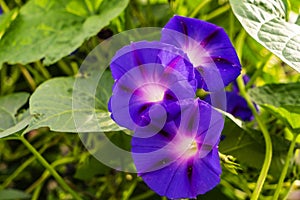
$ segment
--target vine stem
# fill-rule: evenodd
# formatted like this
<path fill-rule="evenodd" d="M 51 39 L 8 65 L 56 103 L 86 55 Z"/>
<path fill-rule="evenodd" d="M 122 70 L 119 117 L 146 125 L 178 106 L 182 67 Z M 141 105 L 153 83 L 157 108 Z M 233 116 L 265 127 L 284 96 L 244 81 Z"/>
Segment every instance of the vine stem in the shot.
<path fill-rule="evenodd" d="M 188 16 L 192 18 L 196 16 L 199 11 L 207 4 L 211 2 L 211 0 L 204 0 L 203 2 L 202 0 L 192 12 L 192 13 Z"/>
<path fill-rule="evenodd" d="M 275 191 L 273 199 L 275 199 L 275 200 L 279 198 L 280 192 L 282 186 L 287 173 L 290 162 L 293 155 L 293 153 L 295 146 L 297 142 L 297 136 L 298 135 L 294 134 L 293 139 L 290 145 L 285 162 L 284 166 L 281 173 L 277 186 Z"/>
<path fill-rule="evenodd" d="M 9 185 L 23 170 L 35 160 L 35 157 L 34 156 L 28 159 L 17 168 L 7 179 L 6 178 L 4 182 L 1 186 L 0 184 L 0 190 L 2 190 L 8 186 L 9 186 Z"/>
<path fill-rule="evenodd" d="M 260 174 L 256 183 L 256 185 L 251 197 L 251 200 L 257 200 L 260 194 L 263 187 L 263 185 L 268 174 L 272 159 L 272 143 L 270 135 L 267 128 L 266 128 L 265 124 L 258 113 L 247 92 L 246 93 L 246 89 L 242 76 L 240 75 L 237 79 L 237 84 L 240 91 L 240 93 L 245 99 L 248 105 L 248 106 L 252 112 L 257 123 L 263 135 L 265 142 L 265 156 L 264 160 Z M 239 56 L 241 60 L 242 58 L 242 52 L 243 54 L 242 48 L 247 35 L 246 34 L 246 30 L 242 29 L 237 39 L 236 46 L 237 53 Z"/>
<path fill-rule="evenodd" d="M 50 73 L 49 72 L 41 62 L 42 61 L 36 61 L 35 63 L 36 67 L 40 70 L 42 74 L 46 79 L 50 79 L 51 77 Z"/>
<path fill-rule="evenodd" d="M 73 198 L 77 200 L 81 200 L 81 197 L 74 191 L 69 187 L 63 179 L 57 172 L 44 158 L 23 136 L 19 137 L 19 138 L 22 142 L 28 149 L 28 150 L 32 152 L 32 153 L 36 158 L 49 172 L 56 180 L 62 187 L 64 189 L 70 193 L 73 197 Z"/>
<path fill-rule="evenodd" d="M 265 157 L 261 171 L 259 176 L 254 190 L 251 197 L 251 200 L 257 200 L 261 192 L 264 183 L 268 173 L 272 159 L 272 143 L 271 138 L 267 129 L 261 118 L 257 112 L 257 111 L 245 89 L 245 85 L 243 81 L 242 76 L 237 77 L 237 83 L 240 90 L 241 95 L 244 97 L 256 120 L 262 132 L 265 142 Z"/>
<path fill-rule="evenodd" d="M 230 4 L 227 4 L 217 9 L 206 15 L 204 15 L 202 19 L 208 21 L 206 20 L 210 20 L 220 15 L 221 15 L 226 12 L 230 9 Z"/>
<path fill-rule="evenodd" d="M 34 189 L 35 188 L 39 186 L 43 185 L 44 181 L 50 176 L 50 172 L 47 170 L 46 169 L 42 175 L 41 175 L 39 179 L 34 182 L 29 188 L 27 188 L 25 192 L 27 193 L 31 193 Z M 72 157 L 65 157 L 59 160 L 54 161 L 54 162 L 50 165 L 54 168 L 60 165 L 67 164 L 75 161 L 76 159 Z"/>
<path fill-rule="evenodd" d="M 21 71 L 24 77 L 28 83 L 32 90 L 33 92 L 36 88 L 36 83 L 28 71 L 25 66 L 21 65 L 19 65 Z"/>
<path fill-rule="evenodd" d="M 61 61 L 57 61 L 59 62 L 57 63 L 60 68 L 66 75 L 71 76 L 73 75 L 73 73 L 69 66 L 62 60 L 59 60 Z"/>
<path fill-rule="evenodd" d="M 130 199 L 133 200 L 142 200 L 150 197 L 154 195 L 155 193 L 151 190 L 148 191 L 143 193 L 139 195 L 132 198 Z"/>
<path fill-rule="evenodd" d="M 10 11 L 9 7 L 7 5 L 4 0 L 0 0 L 0 5 L 2 8 L 4 12 L 5 13 L 6 13 Z"/>

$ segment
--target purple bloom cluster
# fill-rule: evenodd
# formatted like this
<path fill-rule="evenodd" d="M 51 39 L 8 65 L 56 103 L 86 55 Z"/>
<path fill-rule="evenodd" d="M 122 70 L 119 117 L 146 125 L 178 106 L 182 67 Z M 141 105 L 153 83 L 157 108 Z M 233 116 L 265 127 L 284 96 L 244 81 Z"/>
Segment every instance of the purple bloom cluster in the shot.
<path fill-rule="evenodd" d="M 210 91 L 219 91 L 235 79 L 240 73 L 241 67 L 235 51 L 228 37 L 222 28 L 204 21 L 178 16 L 174 16 L 167 24 L 162 31 L 161 41 L 149 42 L 145 41 L 135 42 L 119 50 L 113 58 L 110 66 L 115 83 L 113 87 L 113 93 L 108 105 L 112 119 L 121 126 L 125 127 L 134 132 L 132 139 L 132 156 L 138 173 L 149 187 L 161 195 L 170 198 L 194 198 L 198 195 L 205 193 L 213 188 L 219 183 L 221 171 L 218 149 L 218 145 L 224 121 L 222 115 L 213 109 L 211 105 L 195 97 L 196 90 L 200 88 Z"/>

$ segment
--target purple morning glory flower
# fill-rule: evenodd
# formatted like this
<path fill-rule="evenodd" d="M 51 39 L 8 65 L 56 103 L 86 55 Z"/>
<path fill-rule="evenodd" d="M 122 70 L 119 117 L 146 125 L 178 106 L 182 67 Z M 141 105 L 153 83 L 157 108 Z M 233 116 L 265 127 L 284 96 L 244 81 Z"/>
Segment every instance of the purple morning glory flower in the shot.
<path fill-rule="evenodd" d="M 251 110 L 249 108 L 247 103 L 245 99 L 237 93 L 232 91 L 233 92 L 226 92 L 226 101 L 227 103 L 226 112 L 230 113 L 234 116 L 243 120 L 244 121 L 250 121 L 253 119 L 253 115 Z M 204 101 L 210 103 L 210 95 L 209 95 L 205 97 Z"/>
<path fill-rule="evenodd" d="M 221 171 L 220 162 L 218 152 L 218 144 L 220 135 L 223 128 L 224 119 L 221 114 L 215 111 L 209 104 L 198 99 L 188 99 L 180 102 L 181 108 L 181 113 L 180 122 L 172 121 L 167 123 L 163 129 L 157 134 L 148 138 L 141 138 L 134 135 L 132 139 L 132 154 L 137 171 L 144 181 L 149 187 L 160 195 L 170 198 L 196 198 L 197 195 L 205 193 L 213 188 L 219 183 Z"/>
<path fill-rule="evenodd" d="M 160 195 L 173 199 L 182 198 L 196 198 L 197 195 L 205 193 L 213 188 L 219 183 L 221 171 L 218 149 L 218 145 L 224 122 L 222 115 L 212 108 L 210 104 L 195 98 L 195 92 L 199 87 L 219 94 L 222 89 L 231 82 L 240 74 L 241 68 L 237 55 L 228 37 L 223 29 L 207 22 L 178 16 L 174 16 L 163 29 L 161 42 L 134 42 L 120 49 L 113 58 L 110 65 L 112 74 L 115 81 L 113 92 L 108 105 L 111 116 L 119 125 L 134 131 L 132 142 L 132 156 L 138 173 L 149 187 Z M 218 99 L 222 104 L 222 99 Z"/>
<path fill-rule="evenodd" d="M 191 98 L 195 97 L 196 82 L 194 76 L 193 66 L 185 59 L 186 55 L 180 50 L 173 46 L 159 42 L 147 42 L 143 41 L 133 43 L 120 49 L 113 58 L 110 66 L 115 83 L 113 89 L 113 93 L 109 103 L 109 109 L 112 113 L 112 117 L 118 124 L 131 130 L 147 130 L 150 134 L 154 134 L 162 128 L 167 120 L 169 121 L 180 112 L 180 107 L 173 104 L 173 103 L 183 99 Z M 172 104 L 172 108 L 168 106 Z"/>
<path fill-rule="evenodd" d="M 250 110 L 246 101 L 243 97 L 234 92 L 226 92 L 227 100 L 227 112 L 231 113 L 232 115 L 241 119 L 244 121 L 250 121 L 253 119 L 253 115 L 251 110 Z"/>
<path fill-rule="evenodd" d="M 3 11 L 0 5 L 0 15 L 3 14 Z"/>
<path fill-rule="evenodd" d="M 196 70 L 196 76 L 198 83 L 198 88 L 202 88 L 211 91 L 215 91 L 223 88 L 236 79 L 240 73 L 241 69 L 241 66 L 235 50 L 223 28 L 222 28 L 210 23 L 196 19 L 179 16 L 173 16 L 165 26 L 162 32 L 162 37 L 161 41 L 170 44 L 174 45 L 183 50 L 187 55 Z"/>

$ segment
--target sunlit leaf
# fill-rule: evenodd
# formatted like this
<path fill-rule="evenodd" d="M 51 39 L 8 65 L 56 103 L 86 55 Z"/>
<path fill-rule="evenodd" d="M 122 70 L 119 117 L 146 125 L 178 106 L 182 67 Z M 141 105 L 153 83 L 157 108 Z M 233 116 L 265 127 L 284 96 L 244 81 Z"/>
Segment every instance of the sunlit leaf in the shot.
<path fill-rule="evenodd" d="M 0 58 L 0 66 L 5 62 L 12 64 L 18 63 L 25 64 L 42 59 L 45 64 L 48 65 L 57 61 L 63 57 L 71 53 L 80 46 L 87 39 L 95 35 L 114 18 L 122 12 L 128 4 L 128 0 L 103 0 L 103 2 L 98 0 L 87 1 L 83 0 L 42 0 L 32 0 L 20 9 L 20 13 L 15 20 L 6 31 L 6 33 L 0 41 L 0 47 L 1 51 Z"/>
<path fill-rule="evenodd" d="M 254 39 L 265 47 L 280 58 L 289 65 L 299 72 L 300 72 L 300 25 L 290 23 L 285 21 L 286 12 L 285 3 L 281 0 L 230 0 L 231 5 L 234 13 L 245 29 Z"/>
<path fill-rule="evenodd" d="M 109 91 L 103 92 L 104 87 L 93 95 L 89 89 L 91 82 L 89 82 L 89 77 L 81 77 L 76 80 L 83 83 L 80 91 L 74 88 L 75 77 L 66 77 L 54 78 L 45 82 L 36 89 L 30 99 L 30 112 L 34 117 L 27 130 L 36 129 L 40 127 L 49 127 L 52 131 L 73 132 L 101 132 L 122 130 L 123 128 L 119 127 L 110 117 L 110 113 L 103 107 L 107 105 Z M 74 100 L 85 107 L 81 109 L 77 109 L 73 107 L 74 98 L 79 98 Z M 79 95 L 72 96 L 74 91 Z M 111 90 L 111 86 L 106 88 Z M 102 101 L 107 98 L 106 102 Z"/>
<path fill-rule="evenodd" d="M 291 83 L 287 84 L 271 84 L 256 88 L 251 89 L 249 92 L 250 95 L 253 100 L 256 103 L 260 105 L 280 119 L 290 128 L 297 133 L 300 131 L 300 83 Z"/>
<path fill-rule="evenodd" d="M 266 105 L 262 105 L 265 109 L 272 113 L 278 118 L 282 120 L 283 122 L 289 126 L 289 128 L 293 130 L 292 132 L 295 133 L 299 133 L 300 129 L 300 113 L 295 111 L 293 108 L 293 106 L 283 107 L 276 107 L 271 105 L 265 104 Z"/>

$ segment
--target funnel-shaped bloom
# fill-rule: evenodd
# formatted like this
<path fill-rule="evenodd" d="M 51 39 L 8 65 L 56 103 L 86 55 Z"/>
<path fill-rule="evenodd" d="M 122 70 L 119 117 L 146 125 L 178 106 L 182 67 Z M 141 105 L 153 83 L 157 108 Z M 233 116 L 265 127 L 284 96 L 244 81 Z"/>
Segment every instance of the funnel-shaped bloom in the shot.
<path fill-rule="evenodd" d="M 136 42 L 119 50 L 112 60 L 111 65 L 112 74 L 115 81 L 113 89 L 113 93 L 109 104 L 109 108 L 112 114 L 112 117 L 118 124 L 134 131 L 147 129 L 149 133 L 154 134 L 162 128 L 166 122 L 171 120 L 180 111 L 178 106 L 173 106 L 170 110 L 169 105 L 182 99 L 195 98 L 196 82 L 194 78 L 194 73 L 192 65 L 185 59 L 186 55 L 180 50 L 173 46 L 159 42 Z M 151 125 L 151 131 L 149 128 Z"/>
<path fill-rule="evenodd" d="M 196 70 L 195 70 L 198 83 L 198 88 L 202 88 L 211 91 L 215 91 L 223 88 L 236 79 L 240 73 L 241 69 L 240 63 L 235 50 L 230 41 L 230 40 L 225 32 L 222 28 L 210 23 L 196 19 L 179 16 L 173 16 L 165 26 L 162 32 L 162 37 L 161 41 L 170 44 L 174 45 L 183 50 L 187 55 Z"/>
<path fill-rule="evenodd" d="M 205 193 L 210 190 L 218 184 L 220 180 L 221 169 L 217 146 L 224 122 L 222 115 L 214 110 L 210 105 L 198 99 L 193 100 L 191 99 L 180 102 L 181 111 L 180 120 L 167 123 L 164 128 L 157 134 L 148 138 L 144 138 L 136 137 L 136 132 L 132 140 L 132 153 L 135 165 L 139 174 L 148 186 L 160 195 L 170 198 L 195 198 L 197 195 Z"/>

